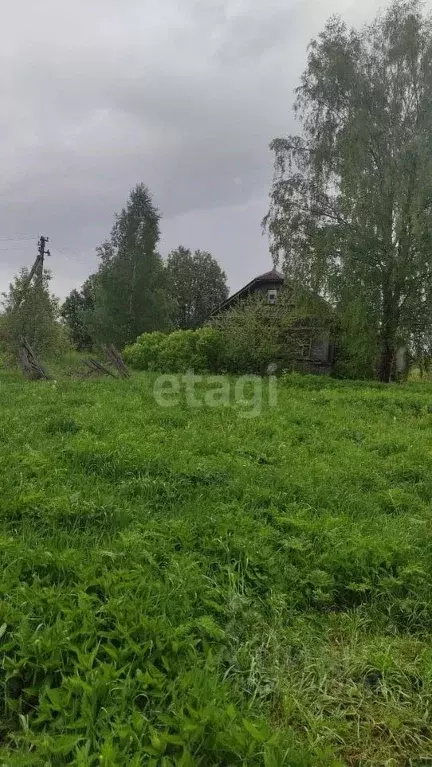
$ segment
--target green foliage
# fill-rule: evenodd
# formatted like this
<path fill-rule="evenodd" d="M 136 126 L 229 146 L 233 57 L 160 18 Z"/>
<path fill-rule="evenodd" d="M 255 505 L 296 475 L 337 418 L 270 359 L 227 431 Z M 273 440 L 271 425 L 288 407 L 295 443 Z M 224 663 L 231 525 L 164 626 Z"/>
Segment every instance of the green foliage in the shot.
<path fill-rule="evenodd" d="M 92 349 L 93 341 L 89 333 L 87 326 L 87 312 L 93 312 L 94 308 L 93 301 L 89 301 L 89 295 L 84 286 L 81 291 L 73 290 L 65 300 L 61 308 L 61 315 L 65 323 L 70 335 L 71 342 L 76 349 L 80 351 Z"/>
<path fill-rule="evenodd" d="M 240 302 L 229 310 L 222 313 L 215 318 L 213 324 L 220 334 L 223 364 L 221 368 L 232 373 L 264 373 L 269 365 L 275 364 L 280 369 L 292 369 L 303 354 L 303 346 L 309 346 L 311 339 L 328 338 L 333 319 L 330 307 L 321 299 L 293 284 L 289 284 L 279 292 L 276 306 L 268 304 L 264 299 L 254 296 Z"/>
<path fill-rule="evenodd" d="M 139 370 L 158 371 L 167 373 L 186 372 L 190 370 L 197 372 L 216 372 L 220 370 L 222 354 L 220 333 L 209 327 L 196 330 L 180 330 L 167 334 L 157 332 L 144 334 L 137 339 L 136 343 L 124 349 L 124 360 L 133 367 Z"/>
<path fill-rule="evenodd" d="M 292 368 L 300 354 L 302 345 L 309 342 L 312 336 L 316 339 L 328 337 L 330 325 L 333 321 L 330 308 L 321 300 L 297 289 L 288 289 L 280 292 L 277 307 L 268 305 L 263 299 L 255 297 L 245 300 L 214 318 L 211 325 L 197 330 L 179 330 L 166 335 L 161 333 L 142 334 L 135 343 L 125 349 L 125 360 L 138 370 L 150 370 L 168 373 L 192 371 L 198 372 L 259 374 L 265 373 L 270 364 L 275 364 L 280 369 Z"/>
<path fill-rule="evenodd" d="M 103 380 L 15 383 L 2 375 L 0 438 L 0 542 L 1 554 L 0 649 L 2 655 L 0 745 L 0 764 L 13 765 L 239 765 L 310 767 L 420 763 L 432 760 L 432 731 L 429 714 L 432 691 L 432 563 L 430 537 L 431 460 L 425 447 L 432 425 L 432 384 L 372 385 L 290 374 L 279 381 L 278 407 L 269 407 L 265 395 L 262 412 L 254 419 L 239 419 L 237 406 L 186 408 L 183 401 L 165 411 L 153 399 L 154 375 L 139 375 L 128 381 Z"/>
<path fill-rule="evenodd" d="M 85 313 L 85 323 L 91 337 L 98 342 L 109 342 L 121 347 L 134 341 L 138 335 L 155 330 L 166 330 L 169 325 L 170 302 L 167 290 L 167 281 L 162 259 L 156 250 L 159 237 L 159 225 L 160 215 L 153 203 L 148 189 L 142 184 L 138 184 L 131 192 L 126 206 L 115 219 L 110 238 L 98 248 L 100 263 L 98 271 L 92 278 L 93 308 Z"/>
<path fill-rule="evenodd" d="M 409 349 L 411 356 L 412 363 L 417 370 L 421 378 L 425 375 L 430 375 L 432 368 L 432 332 L 430 331 L 424 332 L 420 327 L 412 333 L 410 340 Z"/>
<path fill-rule="evenodd" d="M 221 336 L 221 346 L 223 350 L 223 366 L 229 373 L 258 373 L 263 372 L 268 364 L 279 361 L 282 331 L 282 327 L 279 315 L 275 313 L 275 307 L 269 306 L 260 298 L 252 297 L 241 302 L 236 306 L 224 312 L 214 320 L 214 324 Z"/>
<path fill-rule="evenodd" d="M 348 29 L 340 18 L 332 17 L 321 34 L 310 44 L 307 65 L 297 92 L 296 108 L 302 123 L 303 135 L 274 140 L 275 172 L 269 213 L 265 220 L 270 236 L 275 262 L 282 253 L 286 273 L 326 295 L 350 315 L 350 302 L 359 300 L 374 331 L 374 352 L 379 339 L 379 375 L 381 380 L 389 382 L 399 339 L 429 332 L 432 325 L 432 277 L 430 256 L 432 237 L 432 219 L 430 201 L 430 181 L 432 165 L 432 82 L 429 74 L 432 63 L 432 17 L 424 15 L 421 0 L 395 0 L 388 9 L 362 30 Z M 356 343 L 351 332 L 349 343 Z"/>
<path fill-rule="evenodd" d="M 138 370 L 160 370 L 160 352 L 162 345 L 166 338 L 166 334 L 155 331 L 150 333 L 145 333 L 138 337 L 135 343 L 125 348 L 123 354 L 125 361 Z"/>
<path fill-rule="evenodd" d="M 160 366 L 160 370 L 167 372 L 182 372 L 189 369 L 198 370 L 196 354 L 197 339 L 199 335 L 199 331 L 189 330 L 179 330 L 171 333 L 166 336 L 160 350 L 159 362 Z"/>
<path fill-rule="evenodd" d="M 372 379 L 376 377 L 379 363 L 379 345 L 375 326 L 364 306 L 363 307 L 357 298 L 345 304 L 338 313 L 338 323 L 335 323 L 336 355 L 336 360 L 333 371 L 336 376 L 354 379 Z"/>
<path fill-rule="evenodd" d="M 138 370 L 152 370 L 167 373 L 185 372 L 190 369 L 196 372 L 264 374 L 270 365 L 275 364 L 280 369 L 292 369 L 301 354 L 302 346 L 309 344 L 312 337 L 316 339 L 328 337 L 333 320 L 330 308 L 324 301 L 305 292 L 291 287 L 279 292 L 277 307 L 271 306 L 262 298 L 253 296 L 213 318 L 211 325 L 197 330 L 179 330 L 167 335 L 160 333 L 145 333 L 133 344 L 125 349 L 125 360 Z"/>
<path fill-rule="evenodd" d="M 42 276 L 36 279 L 22 292 L 29 273 L 28 269 L 23 269 L 10 286 L 8 293 L 3 293 L 3 306 L 4 312 L 1 317 L 0 328 L 1 340 L 3 351 L 11 360 L 16 358 L 22 335 L 28 340 L 35 352 L 49 358 L 63 350 L 67 345 L 67 340 L 62 332 L 59 322 L 59 302 L 50 292 L 51 273 L 45 270 Z"/>
<path fill-rule="evenodd" d="M 218 373 L 225 369 L 223 342 L 222 336 L 216 328 L 207 326 L 199 330 L 196 342 L 196 356 L 199 361 L 201 369 L 207 372 Z"/>
<path fill-rule="evenodd" d="M 228 291 L 225 272 L 221 268 L 218 263 L 209 253 L 197 250 L 193 254 L 190 250 L 181 246 L 169 254 L 167 261 L 168 284 L 172 302 L 172 322 L 175 327 L 181 329 L 193 329 L 198 327 L 207 320 L 212 310 L 224 301 L 228 296 Z"/>

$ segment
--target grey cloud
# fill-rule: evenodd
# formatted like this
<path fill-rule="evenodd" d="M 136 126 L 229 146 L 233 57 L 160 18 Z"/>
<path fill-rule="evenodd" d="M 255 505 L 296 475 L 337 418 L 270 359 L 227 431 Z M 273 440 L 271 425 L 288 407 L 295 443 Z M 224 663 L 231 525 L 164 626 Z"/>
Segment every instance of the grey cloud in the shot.
<path fill-rule="evenodd" d="M 353 23 L 372 16 L 380 0 L 365 0 L 360 7 L 352 0 L 162 0 L 159 4 L 133 0 L 76 0 L 72 3 L 49 0 L 17 0 L 3 9 L 0 81 L 4 98 L 0 120 L 2 177 L 0 181 L 0 280 L 4 286 L 17 268 L 31 260 L 37 235 L 44 232 L 52 236 L 54 287 L 62 295 L 81 283 L 96 265 L 94 249 L 110 230 L 113 213 L 122 207 L 131 187 L 140 180 L 148 184 L 163 215 L 161 247 L 164 253 L 179 243 L 214 251 L 226 270 L 233 289 L 269 265 L 266 242 L 261 236 L 260 221 L 266 209 L 272 159 L 267 146 L 272 137 L 295 130 L 291 108 L 294 88 L 304 66 L 307 42 L 317 33 L 330 13 L 340 11 Z M 22 233 L 35 237 L 25 245 L 1 240 Z"/>

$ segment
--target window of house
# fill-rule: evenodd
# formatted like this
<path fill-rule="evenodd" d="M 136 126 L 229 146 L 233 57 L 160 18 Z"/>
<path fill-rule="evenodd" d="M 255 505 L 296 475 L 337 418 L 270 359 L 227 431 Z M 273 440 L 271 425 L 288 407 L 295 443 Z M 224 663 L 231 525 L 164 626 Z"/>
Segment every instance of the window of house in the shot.
<path fill-rule="evenodd" d="M 269 289 L 268 292 L 268 303 L 271 304 L 275 304 L 277 299 L 277 290 L 273 289 Z"/>
<path fill-rule="evenodd" d="M 302 339 L 299 343 L 299 357 L 304 359 L 308 359 L 311 357 L 311 353 L 312 341 L 311 339 Z"/>
<path fill-rule="evenodd" d="M 317 361 L 324 362 L 328 361 L 329 357 L 329 344 L 328 340 L 314 339 L 311 348 L 311 358 Z"/>

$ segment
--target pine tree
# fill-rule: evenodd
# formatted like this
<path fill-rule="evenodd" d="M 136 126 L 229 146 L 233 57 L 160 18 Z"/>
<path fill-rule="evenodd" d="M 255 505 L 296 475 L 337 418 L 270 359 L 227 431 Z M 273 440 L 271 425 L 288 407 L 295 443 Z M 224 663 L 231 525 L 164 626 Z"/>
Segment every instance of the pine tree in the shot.
<path fill-rule="evenodd" d="M 120 347 L 133 342 L 141 333 L 167 329 L 169 324 L 169 299 L 166 288 L 166 275 L 162 259 L 157 251 L 160 215 L 153 203 L 149 190 L 144 184 L 138 184 L 131 192 L 126 206 L 115 219 L 110 238 L 98 248 L 100 267 L 94 278 L 94 310 L 89 318 L 90 331 L 97 341 L 113 343 Z"/>

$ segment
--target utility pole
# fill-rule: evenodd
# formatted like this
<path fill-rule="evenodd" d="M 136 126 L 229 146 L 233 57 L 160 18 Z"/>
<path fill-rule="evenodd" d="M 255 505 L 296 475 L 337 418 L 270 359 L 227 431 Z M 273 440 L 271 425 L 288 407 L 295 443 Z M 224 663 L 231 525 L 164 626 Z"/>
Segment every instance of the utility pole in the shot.
<path fill-rule="evenodd" d="M 45 251 L 45 247 L 49 240 L 48 237 L 41 236 L 38 242 L 38 254 L 28 277 L 26 288 L 27 288 L 36 273 L 39 279 L 41 280 L 43 275 L 44 261 L 45 255 L 50 256 L 50 250 Z"/>
<path fill-rule="evenodd" d="M 38 243 L 38 251 L 39 255 L 42 260 L 43 261 L 45 253 L 45 245 L 49 242 L 49 238 L 47 237 L 41 236 Z M 49 256 L 51 252 L 47 251 L 47 255 Z"/>
<path fill-rule="evenodd" d="M 38 243 L 38 254 L 36 266 L 38 281 L 42 282 L 45 255 L 50 256 L 50 251 L 45 249 L 46 245 L 49 241 L 48 237 L 41 236 Z"/>
<path fill-rule="evenodd" d="M 44 262 L 45 255 L 50 256 L 51 255 L 49 250 L 45 250 L 46 244 L 50 241 L 48 237 L 41 236 L 38 242 L 38 254 L 27 278 L 22 288 L 21 295 L 18 300 L 15 308 L 19 308 L 25 297 L 25 294 L 35 274 L 40 285 L 42 285 Z"/>

